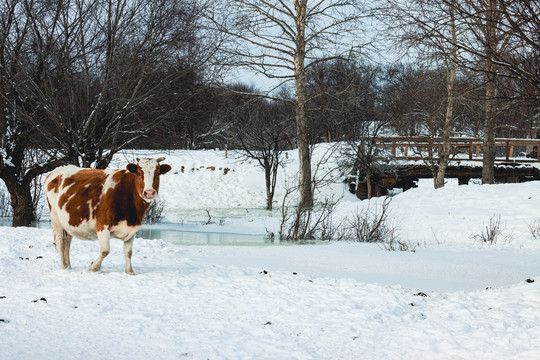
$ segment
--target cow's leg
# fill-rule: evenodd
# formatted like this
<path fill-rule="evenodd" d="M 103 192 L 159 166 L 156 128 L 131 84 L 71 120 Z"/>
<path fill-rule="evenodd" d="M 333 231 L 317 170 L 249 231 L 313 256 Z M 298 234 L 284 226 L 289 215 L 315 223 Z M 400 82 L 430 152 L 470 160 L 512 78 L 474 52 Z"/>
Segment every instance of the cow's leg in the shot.
<path fill-rule="evenodd" d="M 70 268 L 71 270 L 70 257 L 70 247 L 72 240 L 73 236 L 64 231 L 64 238 L 63 236 L 64 241 L 64 245 L 63 254 L 64 262 L 69 270 Z"/>
<path fill-rule="evenodd" d="M 58 218 L 57 212 L 51 209 L 51 219 L 52 227 L 54 234 L 54 242 L 56 249 L 59 253 L 61 269 L 71 268 L 69 260 L 69 248 L 71 241 L 71 237 L 67 242 L 67 234 L 62 227 Z M 66 260 L 66 248 L 67 250 L 67 263 Z"/>
<path fill-rule="evenodd" d="M 110 233 L 108 230 L 104 230 L 97 233 L 98 239 L 99 239 L 100 251 L 98 258 L 90 265 L 89 269 L 92 271 L 98 271 L 100 270 L 103 259 L 109 254 L 110 250 Z"/>
<path fill-rule="evenodd" d="M 135 237 L 136 236 L 132 236 L 130 239 L 124 242 L 124 251 L 125 259 L 126 263 L 125 272 L 130 275 L 136 275 L 136 274 L 133 270 L 131 262 L 133 244 Z"/>

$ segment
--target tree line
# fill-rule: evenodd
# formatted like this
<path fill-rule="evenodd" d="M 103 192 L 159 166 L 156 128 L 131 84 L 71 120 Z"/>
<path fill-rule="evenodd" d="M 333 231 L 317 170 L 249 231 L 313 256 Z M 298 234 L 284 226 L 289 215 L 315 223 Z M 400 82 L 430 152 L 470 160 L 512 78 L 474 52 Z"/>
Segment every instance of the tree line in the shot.
<path fill-rule="evenodd" d="M 377 1 L 325 0 L 318 1 L 192 0 L 152 1 L 146 0 L 4 0 L 0 5 L 0 175 L 11 196 L 14 225 L 28 225 L 35 217 L 31 190 L 39 176 L 64 163 L 105 169 L 116 152 L 128 148 L 196 149 L 215 148 L 242 149 L 264 168 L 270 208 L 281 151 L 298 147 L 300 162 L 300 208 L 313 206 L 313 185 L 309 146 L 316 143 L 342 141 L 354 144 L 359 138 L 385 134 L 450 138 L 457 134 L 484 138 L 484 183 L 493 183 L 494 136 L 537 137 L 540 96 L 540 6 L 537 2 L 510 0 Z M 276 88 L 268 89 L 231 80 L 230 70 L 248 67 L 276 81 Z M 434 172 L 434 186 L 444 186 L 444 171 L 450 158 L 449 141 L 442 151 Z M 387 45 L 397 50 L 398 60 L 384 63 L 373 61 L 374 55 Z M 376 19 L 384 31 L 384 39 L 371 37 L 368 26 Z"/>

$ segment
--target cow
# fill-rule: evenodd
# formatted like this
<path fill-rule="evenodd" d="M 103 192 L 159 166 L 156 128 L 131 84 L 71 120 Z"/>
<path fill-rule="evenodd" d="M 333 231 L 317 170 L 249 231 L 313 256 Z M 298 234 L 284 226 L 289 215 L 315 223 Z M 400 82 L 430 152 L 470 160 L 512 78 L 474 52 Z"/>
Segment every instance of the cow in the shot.
<path fill-rule="evenodd" d="M 137 164 L 129 163 L 125 169 L 109 169 L 105 170 L 82 168 L 71 165 L 60 167 L 51 172 L 45 179 L 45 186 L 54 236 L 54 242 L 60 257 L 61 269 L 71 269 L 69 252 L 73 236 L 83 240 L 99 240 L 100 250 L 99 257 L 88 267 L 92 271 L 99 271 L 103 260 L 110 252 L 110 236 L 124 241 L 125 273 L 135 275 L 131 263 L 132 250 L 134 238 L 152 201 L 156 198 L 159 188 L 160 176 L 170 171 L 172 166 L 159 163 L 166 158 L 161 157 L 156 159 L 137 159 Z"/>

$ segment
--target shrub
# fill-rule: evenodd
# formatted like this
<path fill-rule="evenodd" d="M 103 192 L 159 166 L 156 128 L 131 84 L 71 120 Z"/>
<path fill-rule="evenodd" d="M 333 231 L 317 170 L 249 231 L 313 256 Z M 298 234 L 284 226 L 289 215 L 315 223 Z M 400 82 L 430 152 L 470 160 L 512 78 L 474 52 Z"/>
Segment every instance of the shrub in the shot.
<path fill-rule="evenodd" d="M 143 220 L 144 225 L 145 224 L 149 224 L 149 225 L 161 223 L 163 219 L 162 214 L 166 202 L 158 198 L 156 198 L 151 204 Z"/>
<path fill-rule="evenodd" d="M 349 222 L 348 234 L 347 238 L 360 242 L 377 243 L 381 244 L 384 249 L 388 251 L 406 251 L 415 252 L 417 245 L 399 238 L 398 228 L 392 225 L 388 217 L 389 213 L 388 207 L 391 201 L 391 197 L 387 197 L 380 206 L 375 206 L 374 209 L 369 206 L 361 213 L 356 213 Z"/>
<path fill-rule="evenodd" d="M 278 234 L 280 241 L 294 241 L 317 240 L 327 240 L 336 239 L 339 226 L 334 225 L 332 219 L 332 215 L 335 209 L 337 202 L 330 199 L 325 199 L 325 201 L 321 204 L 317 210 L 297 207 L 291 213 L 291 208 L 282 204 L 282 217 Z"/>
<path fill-rule="evenodd" d="M 540 218 L 538 218 L 534 220 L 534 222 L 529 225 L 529 229 L 534 239 L 536 239 L 540 238 Z"/>
<path fill-rule="evenodd" d="M 380 207 L 376 206 L 374 210 L 370 205 L 361 213 L 356 213 L 349 222 L 350 236 L 353 239 L 359 242 L 366 242 L 370 243 L 387 241 L 389 239 L 393 239 L 397 238 L 396 228 L 389 224 L 388 215 L 388 208 L 392 198 L 386 197 Z"/>
<path fill-rule="evenodd" d="M 513 237 L 512 233 L 508 234 L 504 234 L 506 229 L 501 226 L 501 215 L 493 215 L 489 220 L 489 224 L 484 227 L 480 233 L 475 234 L 471 235 L 471 238 L 482 243 L 486 243 L 492 245 L 497 243 L 502 236 L 503 239 L 503 243 L 510 242 Z"/>
<path fill-rule="evenodd" d="M 412 243 L 408 241 L 403 241 L 398 238 L 399 237 L 394 237 L 394 234 L 391 234 L 391 236 L 383 241 L 382 244 L 385 250 L 390 251 L 402 251 L 415 252 L 418 245 L 418 243 Z"/>

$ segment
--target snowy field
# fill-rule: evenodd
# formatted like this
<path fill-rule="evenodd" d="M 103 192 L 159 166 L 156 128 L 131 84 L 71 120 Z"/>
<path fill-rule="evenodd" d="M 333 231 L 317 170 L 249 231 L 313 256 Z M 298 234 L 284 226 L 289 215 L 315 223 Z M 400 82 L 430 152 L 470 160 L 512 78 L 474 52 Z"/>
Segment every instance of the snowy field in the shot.
<path fill-rule="evenodd" d="M 336 241 L 306 245 L 283 245 L 264 243 L 247 246 L 179 245 L 159 239 L 136 239 L 132 264 L 138 276 L 125 275 L 121 241 L 111 240 L 111 251 L 98 274 L 86 270 L 97 255 L 98 243 L 73 240 L 71 254 L 73 270 L 60 270 L 50 229 L 0 227 L 0 359 L 439 359 L 540 359 L 540 240 L 530 232 L 540 217 L 540 183 L 458 186 L 452 181 L 444 189 L 434 190 L 428 180 L 419 187 L 394 196 L 389 206 L 390 220 L 402 240 L 414 247 L 414 252 L 386 251 L 382 245 Z M 188 231 L 225 232 L 230 236 L 262 235 L 279 227 L 279 214 L 264 212 L 265 198 L 263 172 L 250 162 L 239 162 L 219 151 L 178 151 L 162 153 L 174 170 L 163 176 L 159 195 L 165 202 L 166 226 Z M 343 224 L 362 209 L 379 207 L 382 200 L 359 201 L 346 192 L 346 187 L 338 179 L 318 192 L 318 198 L 341 198 L 333 220 Z M 280 172 L 275 206 L 279 207 L 287 185 L 294 182 L 297 167 L 296 152 L 289 153 L 289 162 Z M 500 218 L 501 234 L 494 244 L 487 244 L 476 238 L 496 218 Z M 148 154 L 128 153 L 115 158 L 115 166 L 124 167 L 128 162 Z M 315 153 L 315 160 L 325 155 L 325 147 Z M 332 169 L 332 160 L 320 172 Z M 213 222 L 205 226 L 210 212 Z"/>

